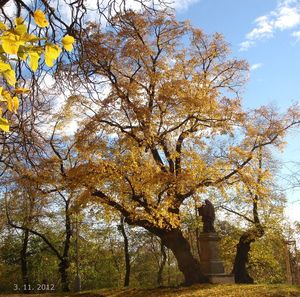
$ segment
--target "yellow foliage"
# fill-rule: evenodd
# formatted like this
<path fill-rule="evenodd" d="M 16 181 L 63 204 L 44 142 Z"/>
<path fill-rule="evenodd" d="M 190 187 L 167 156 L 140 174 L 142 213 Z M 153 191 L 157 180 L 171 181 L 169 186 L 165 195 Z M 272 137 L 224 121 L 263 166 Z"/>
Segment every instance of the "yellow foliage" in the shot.
<path fill-rule="evenodd" d="M 10 64 L 11 55 L 17 55 L 18 58 L 26 62 L 28 56 L 29 58 L 29 66 L 31 70 L 35 72 L 38 68 L 38 64 L 42 53 L 44 53 L 47 66 L 52 67 L 55 61 L 61 53 L 61 48 L 55 44 L 49 44 L 43 45 L 36 43 L 47 39 L 45 38 L 39 38 L 33 34 L 27 33 L 27 25 L 22 17 L 19 17 L 14 20 L 15 25 L 14 28 L 8 28 L 4 23 L 0 22 L 0 45 L 4 55 L 0 55 L 0 73 L 10 86 L 15 87 L 16 83 L 16 75 Z M 7 90 L 3 92 L 1 87 L 2 97 L 1 101 L 7 103 L 7 109 L 12 112 L 16 112 L 19 105 L 19 99 L 15 95 L 28 93 L 31 90 L 24 88 L 16 88 L 15 90 L 11 89 L 11 94 Z M 34 18 L 35 22 L 39 27 L 43 28 L 49 25 L 45 15 L 41 10 L 36 10 L 34 13 Z M 62 40 L 63 45 L 66 50 L 71 51 L 73 47 L 74 38 L 67 34 Z M 2 119 L 2 123 L 0 129 L 6 132 L 10 131 L 7 127 L 7 122 Z"/>
<path fill-rule="evenodd" d="M 9 85 L 10 84 L 11 86 L 15 86 L 16 82 L 16 80 L 15 71 L 11 69 L 9 70 L 7 70 L 3 72 L 2 73 L 3 76 Z"/>
<path fill-rule="evenodd" d="M 45 51 L 45 62 L 48 67 L 52 67 L 53 66 L 55 61 L 59 56 L 61 52 L 61 48 L 57 45 L 53 44 L 46 44 Z"/>
<path fill-rule="evenodd" d="M 15 91 L 16 95 L 17 94 L 29 93 L 30 91 L 30 89 L 26 88 L 16 88 Z"/>
<path fill-rule="evenodd" d="M 7 30 L 7 26 L 2 22 L 0 20 L 0 30 Z"/>
<path fill-rule="evenodd" d="M 2 43 L 2 47 L 5 53 L 9 54 L 17 55 L 20 45 L 24 44 L 24 41 L 21 40 L 19 36 L 9 32 L 6 32 L 1 39 Z"/>
<path fill-rule="evenodd" d="M 67 35 L 63 37 L 62 42 L 64 49 L 66 49 L 68 51 L 72 51 L 73 47 L 73 44 L 75 40 L 74 37 L 67 34 Z"/>
<path fill-rule="evenodd" d="M 1 129 L 5 132 L 9 132 L 9 125 L 8 120 L 2 117 L 0 117 L 0 129 Z"/>
<path fill-rule="evenodd" d="M 40 10 L 36 10 L 34 13 L 34 18 L 35 22 L 39 27 L 43 28 L 48 26 L 49 24 L 49 23 L 46 18 L 45 14 Z"/>
<path fill-rule="evenodd" d="M 28 52 L 29 58 L 29 66 L 31 70 L 35 72 L 37 70 L 38 66 L 38 64 L 40 57 L 39 53 L 34 51 L 30 51 Z"/>

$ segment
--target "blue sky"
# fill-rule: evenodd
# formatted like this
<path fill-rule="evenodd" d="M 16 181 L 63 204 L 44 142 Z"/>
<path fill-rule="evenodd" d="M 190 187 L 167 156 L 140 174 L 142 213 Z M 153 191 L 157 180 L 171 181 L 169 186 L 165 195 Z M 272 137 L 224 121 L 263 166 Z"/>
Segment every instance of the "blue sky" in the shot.
<path fill-rule="evenodd" d="M 250 79 L 246 86 L 243 96 L 243 105 L 247 108 L 253 108 L 263 105 L 272 104 L 284 111 L 289 105 L 300 100 L 300 0 L 200 0 L 193 2 L 187 2 L 188 5 L 177 8 L 177 18 L 182 19 L 189 19 L 193 26 L 200 27 L 207 33 L 213 33 L 217 31 L 223 34 L 231 46 L 233 56 L 247 60 L 251 66 Z M 300 131 L 293 131 L 287 138 L 288 144 L 284 153 L 277 156 L 285 163 L 280 175 L 284 176 L 290 172 L 285 167 L 292 167 L 290 161 L 300 161 L 298 155 L 300 151 Z M 300 191 L 290 191 L 286 193 L 290 204 L 290 216 L 295 219 L 300 211 L 299 203 L 291 203 L 300 198 Z"/>
<path fill-rule="evenodd" d="M 245 59 L 256 69 L 252 69 L 251 74 L 251 78 L 247 85 L 244 95 L 244 105 L 247 107 L 254 107 L 264 104 L 273 103 L 281 107 L 286 107 L 300 98 L 300 1 L 254 0 L 201 0 L 191 5 L 185 10 L 177 11 L 178 18 L 183 19 L 189 19 L 194 26 L 203 28 L 206 33 L 220 32 L 224 35 L 226 40 L 230 43 L 234 56 Z M 267 18 L 265 26 L 255 20 L 265 17 Z M 255 43 L 246 50 L 242 45 L 244 42 Z M 298 32 L 298 38 L 294 35 Z M 249 34 L 251 39 L 247 38 Z"/>

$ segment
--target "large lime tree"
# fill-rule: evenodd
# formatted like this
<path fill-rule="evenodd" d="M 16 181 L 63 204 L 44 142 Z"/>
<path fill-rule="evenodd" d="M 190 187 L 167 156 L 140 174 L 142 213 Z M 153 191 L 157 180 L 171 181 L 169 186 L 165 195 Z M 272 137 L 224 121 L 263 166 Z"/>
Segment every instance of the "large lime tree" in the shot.
<path fill-rule="evenodd" d="M 81 39 L 82 43 L 81 56 L 74 75 L 68 77 L 80 90 L 74 90 L 68 104 L 69 108 L 77 106 L 73 111 L 80 114 L 81 120 L 86 111 L 86 118 L 81 124 L 77 136 L 77 151 L 85 156 L 86 163 L 68 171 L 69 187 L 85 188 L 80 199 L 83 204 L 91 200 L 121 213 L 129 224 L 143 227 L 160 238 L 165 246 L 172 250 L 187 284 L 207 281 L 201 270 L 199 262 L 192 255 L 189 244 L 181 230 L 181 208 L 190 199 L 197 197 L 207 197 L 208 189 L 212 187 L 222 192 L 238 183 L 242 172 L 251 178 L 251 161 L 256 160 L 260 148 L 268 145 L 281 146 L 287 129 L 299 122 L 299 112 L 296 105 L 283 115 L 266 107 L 244 112 L 241 106 L 240 91 L 248 75 L 246 62 L 231 57 L 229 49 L 221 34 L 208 35 L 184 22 L 177 22 L 172 14 L 128 11 L 113 18 L 113 26 L 102 29 L 92 23 Z M 104 87 L 105 93 L 91 91 Z M 253 176 L 252 185 L 257 185 L 257 178 Z M 86 92 L 81 90 L 88 85 Z"/>

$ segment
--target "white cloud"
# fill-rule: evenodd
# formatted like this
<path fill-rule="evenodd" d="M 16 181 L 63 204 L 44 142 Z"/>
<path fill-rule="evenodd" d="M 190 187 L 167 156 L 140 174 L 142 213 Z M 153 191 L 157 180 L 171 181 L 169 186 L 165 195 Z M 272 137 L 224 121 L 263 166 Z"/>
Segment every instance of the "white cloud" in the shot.
<path fill-rule="evenodd" d="M 261 63 L 255 63 L 257 64 L 253 64 L 250 66 L 250 70 L 253 71 L 254 71 L 262 67 L 264 65 Z"/>
<path fill-rule="evenodd" d="M 283 7 L 279 9 L 278 13 L 275 13 L 274 28 L 277 28 L 281 30 L 289 29 L 294 27 L 300 24 L 300 8 L 298 4 L 297 6 L 293 7 Z"/>
<path fill-rule="evenodd" d="M 248 40 L 246 41 L 245 41 L 241 43 L 240 44 L 240 51 L 246 51 L 251 47 L 255 45 L 255 42 L 253 41 Z"/>
<path fill-rule="evenodd" d="M 246 35 L 246 37 L 249 41 L 250 40 L 260 39 L 272 36 L 273 32 L 273 27 L 269 20 L 267 16 L 261 16 L 255 20 L 256 27 L 250 32 Z"/>
<path fill-rule="evenodd" d="M 255 26 L 250 32 L 246 34 L 245 39 L 240 45 L 240 50 L 245 51 L 256 44 L 256 41 L 273 37 L 277 31 L 282 31 L 295 28 L 300 25 L 300 0 L 279 0 L 276 8 L 270 12 L 257 18 L 254 22 Z M 295 37 L 299 37 L 293 34 L 291 34 Z"/>
<path fill-rule="evenodd" d="M 300 40 L 300 31 L 294 31 L 292 34 L 292 36 L 296 38 L 296 40 Z"/>

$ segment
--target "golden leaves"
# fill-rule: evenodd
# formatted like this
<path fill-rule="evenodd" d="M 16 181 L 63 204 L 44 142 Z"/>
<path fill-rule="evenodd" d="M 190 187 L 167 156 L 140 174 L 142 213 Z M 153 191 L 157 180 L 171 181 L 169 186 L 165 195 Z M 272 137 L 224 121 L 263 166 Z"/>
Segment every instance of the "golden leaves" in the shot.
<path fill-rule="evenodd" d="M 12 86 L 15 86 L 16 82 L 15 71 L 11 69 L 10 70 L 4 71 L 2 74 L 5 79 L 8 83 L 9 84 Z"/>
<path fill-rule="evenodd" d="M 24 44 L 24 41 L 21 40 L 20 36 L 17 35 L 10 32 L 6 32 L 2 37 L 1 39 L 2 43 L 2 47 L 5 53 L 10 54 L 16 55 L 18 52 L 20 45 Z"/>
<path fill-rule="evenodd" d="M 34 72 L 37 70 L 40 57 L 39 53 L 35 51 L 30 51 L 28 52 L 29 58 L 29 65 L 30 69 Z"/>
<path fill-rule="evenodd" d="M 64 49 L 68 51 L 72 51 L 73 48 L 73 44 L 75 40 L 74 37 L 67 34 L 67 35 L 63 37 L 62 42 Z"/>
<path fill-rule="evenodd" d="M 49 23 L 46 18 L 45 14 L 40 10 L 36 10 L 34 13 L 34 18 L 35 22 L 39 27 L 43 28 L 48 26 L 49 24 Z"/>
<path fill-rule="evenodd" d="M 0 116 L 0 129 L 4 131 L 5 132 L 9 132 L 9 124 L 8 120 Z"/>
<path fill-rule="evenodd" d="M 54 63 L 61 53 L 61 47 L 56 44 L 47 43 L 43 45 L 42 41 L 48 38 L 40 38 L 33 34 L 29 34 L 28 31 L 27 25 L 22 17 L 17 17 L 14 21 L 15 26 L 12 28 L 8 28 L 6 24 L 0 21 L 0 46 L 1 50 L 0 63 L 0 74 L 12 88 L 17 84 L 15 72 L 10 63 L 11 59 L 15 59 L 15 57 L 9 57 L 12 55 L 25 62 L 28 60 L 30 69 L 34 72 L 38 70 L 39 61 L 43 53 L 44 53 L 45 62 L 48 67 L 53 67 Z M 16 88 L 15 90 L 11 89 L 11 93 L 1 87 L 1 101 L 6 102 L 8 110 L 15 113 L 17 111 L 19 104 L 19 100 L 16 95 L 27 93 L 31 90 L 24 88 Z M 33 15 L 35 23 L 42 28 L 47 27 L 49 23 L 44 13 L 40 10 L 36 10 Z M 62 44 L 67 51 L 71 51 L 73 49 L 74 37 L 67 35 L 62 39 Z M 1 118 L 1 124 L 0 129 L 8 133 L 7 122 L 5 119 Z"/>
<path fill-rule="evenodd" d="M 8 110 L 15 113 L 17 110 L 19 106 L 19 100 L 16 96 L 12 97 L 10 93 L 6 90 L 1 90 L 1 97 L 0 101 L 5 102 L 7 102 L 7 106 Z"/>
<path fill-rule="evenodd" d="M 29 93 L 30 91 L 30 89 L 26 88 L 22 88 L 20 87 L 15 89 L 15 93 L 18 94 Z"/>
<path fill-rule="evenodd" d="M 61 52 L 61 48 L 57 45 L 53 44 L 47 44 L 45 48 L 45 62 L 48 67 L 52 67 L 54 65 L 54 61 L 58 58 Z"/>

